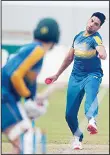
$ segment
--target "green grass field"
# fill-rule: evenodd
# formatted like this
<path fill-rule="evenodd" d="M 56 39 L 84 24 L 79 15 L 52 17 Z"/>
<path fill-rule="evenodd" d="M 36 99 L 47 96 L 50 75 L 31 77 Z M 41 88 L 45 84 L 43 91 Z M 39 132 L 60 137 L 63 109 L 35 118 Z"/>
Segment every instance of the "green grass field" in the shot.
<path fill-rule="evenodd" d="M 56 91 L 51 95 L 49 99 L 49 103 L 48 112 L 43 116 L 36 122 L 36 126 L 38 126 L 46 130 L 47 134 L 48 143 L 61 144 L 67 144 L 72 136 L 72 135 L 69 129 L 65 120 L 65 116 L 66 98 L 66 91 L 67 87 L 63 88 L 65 89 L 61 89 Z M 99 100 L 102 96 L 104 92 L 102 91 L 106 91 L 106 93 L 101 102 L 99 106 L 99 114 L 97 120 L 98 129 L 99 133 L 98 134 L 93 136 L 89 135 L 86 129 L 85 130 L 84 135 L 85 135 L 84 139 L 84 143 L 91 144 L 108 144 L 109 142 L 109 88 L 107 88 L 101 87 L 100 89 L 99 96 Z M 84 111 L 84 99 L 81 105 L 79 113 L 79 122 L 80 122 L 85 118 Z M 6 142 L 7 140 L 5 136 L 3 134 L 2 138 L 2 142 Z M 40 85 L 39 90 L 40 91 L 45 87 L 42 85 Z"/>

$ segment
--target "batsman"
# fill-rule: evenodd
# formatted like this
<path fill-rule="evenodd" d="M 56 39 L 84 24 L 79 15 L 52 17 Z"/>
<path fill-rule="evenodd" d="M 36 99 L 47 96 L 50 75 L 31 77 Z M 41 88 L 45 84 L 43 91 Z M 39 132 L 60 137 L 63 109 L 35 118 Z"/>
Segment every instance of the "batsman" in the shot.
<path fill-rule="evenodd" d="M 19 104 L 21 97 L 25 98 L 26 100 L 30 99 L 35 100 L 36 98 L 37 82 L 36 84 L 37 77 L 39 74 L 41 70 L 43 63 L 43 59 L 45 55 L 46 52 L 53 48 L 55 44 L 57 44 L 59 40 L 60 32 L 58 23 L 54 19 L 50 18 L 43 18 L 38 24 L 33 33 L 33 40 L 32 42 L 21 47 L 16 53 L 6 64 L 2 69 L 2 87 L 1 100 L 2 104 L 1 109 L 2 116 L 1 127 L 2 131 L 8 138 L 14 147 L 14 154 L 19 154 L 21 150 L 20 149 L 20 141 L 19 136 L 28 131 L 31 127 L 31 122 L 27 115 L 26 111 L 25 110 L 21 104 Z"/>

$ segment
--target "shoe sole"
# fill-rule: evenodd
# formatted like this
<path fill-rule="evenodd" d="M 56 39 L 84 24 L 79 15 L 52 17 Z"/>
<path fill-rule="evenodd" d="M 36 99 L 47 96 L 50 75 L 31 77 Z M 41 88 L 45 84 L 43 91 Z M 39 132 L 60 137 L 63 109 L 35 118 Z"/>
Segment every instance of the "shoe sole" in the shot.
<path fill-rule="evenodd" d="M 95 128 L 91 125 L 90 124 L 87 128 L 87 129 L 90 133 L 91 134 L 97 134 L 98 132 L 96 128 Z"/>

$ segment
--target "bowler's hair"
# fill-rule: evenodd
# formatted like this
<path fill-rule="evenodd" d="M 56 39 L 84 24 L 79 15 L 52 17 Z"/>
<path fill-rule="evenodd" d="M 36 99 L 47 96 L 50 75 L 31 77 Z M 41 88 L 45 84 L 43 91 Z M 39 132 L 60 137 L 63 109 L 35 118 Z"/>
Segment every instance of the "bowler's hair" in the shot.
<path fill-rule="evenodd" d="M 103 13 L 99 12 L 94 12 L 96 13 L 93 13 L 91 17 L 95 16 L 99 18 L 101 22 L 100 26 L 105 22 L 106 18 L 106 17 Z"/>

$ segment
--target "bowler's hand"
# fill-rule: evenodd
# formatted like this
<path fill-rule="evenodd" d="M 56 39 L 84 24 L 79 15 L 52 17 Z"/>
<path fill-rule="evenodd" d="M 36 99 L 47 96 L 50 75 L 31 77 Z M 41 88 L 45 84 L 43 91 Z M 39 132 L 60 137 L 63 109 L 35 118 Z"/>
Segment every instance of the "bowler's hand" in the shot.
<path fill-rule="evenodd" d="M 52 80 L 51 81 L 51 83 L 55 82 L 58 78 L 58 75 L 56 74 L 52 76 L 47 78 L 48 79 Z"/>
<path fill-rule="evenodd" d="M 96 49 L 98 53 L 98 57 L 103 60 L 105 60 L 107 58 L 107 54 L 105 49 L 104 46 L 97 46 Z"/>

